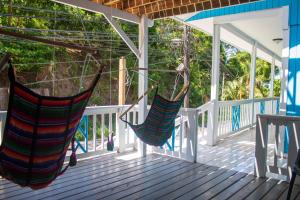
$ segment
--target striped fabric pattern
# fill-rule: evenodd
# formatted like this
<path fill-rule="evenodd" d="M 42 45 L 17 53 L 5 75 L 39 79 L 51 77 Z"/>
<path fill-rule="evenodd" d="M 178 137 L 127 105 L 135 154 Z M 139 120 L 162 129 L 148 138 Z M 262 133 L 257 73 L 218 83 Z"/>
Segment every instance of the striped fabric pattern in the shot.
<path fill-rule="evenodd" d="M 143 124 L 135 125 L 129 122 L 127 122 L 134 131 L 136 133 L 137 137 L 141 139 L 145 143 L 154 146 L 160 146 L 164 145 L 171 136 L 175 125 L 175 120 L 178 113 L 181 107 L 185 94 L 177 101 L 170 101 L 157 94 L 159 93 L 156 89 L 156 93 L 150 110 L 148 114 L 146 119 Z"/>
<path fill-rule="evenodd" d="M 11 83 L 10 90 L 10 94 L 8 111 L 4 133 L 3 140 L 0 151 L 0 171 L 2 176 L 22 186 L 28 186 L 34 189 L 39 189 L 47 186 L 61 173 L 67 151 L 76 131 L 81 118 L 90 97 L 93 91 L 94 86 L 87 90 L 75 96 L 63 98 L 57 97 L 47 97 L 38 95 L 14 80 L 12 66 L 9 73 Z"/>

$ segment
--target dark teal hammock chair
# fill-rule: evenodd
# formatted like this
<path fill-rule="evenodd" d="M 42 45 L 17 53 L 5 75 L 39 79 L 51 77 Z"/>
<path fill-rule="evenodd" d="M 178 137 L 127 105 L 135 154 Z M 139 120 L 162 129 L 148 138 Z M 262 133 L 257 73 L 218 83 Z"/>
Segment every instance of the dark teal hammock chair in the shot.
<path fill-rule="evenodd" d="M 156 146 L 160 146 L 164 145 L 171 136 L 175 125 L 175 120 L 178 113 L 184 100 L 184 98 L 188 90 L 188 87 L 182 96 L 181 95 L 178 99 L 174 101 L 168 100 L 158 94 L 158 87 L 157 87 L 153 101 L 149 112 L 144 122 L 144 123 L 136 125 L 128 121 L 120 119 L 129 125 L 133 130 L 139 139 L 140 139 L 145 143 L 149 145 Z"/>

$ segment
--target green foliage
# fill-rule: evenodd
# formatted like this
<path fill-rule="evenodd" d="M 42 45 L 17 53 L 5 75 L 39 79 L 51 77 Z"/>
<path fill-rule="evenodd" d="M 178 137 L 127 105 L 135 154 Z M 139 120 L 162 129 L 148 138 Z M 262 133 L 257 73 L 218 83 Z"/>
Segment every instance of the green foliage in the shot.
<path fill-rule="evenodd" d="M 0 19 L 0 26 L 7 27 L 17 27 L 17 31 L 25 34 L 53 39 L 57 38 L 68 43 L 70 39 L 79 38 L 73 42 L 79 45 L 90 45 L 98 49 L 101 54 L 97 57 L 101 64 L 106 66 L 105 71 L 116 71 L 109 74 L 107 73 L 103 75 L 90 101 L 90 105 L 98 105 L 117 104 L 118 74 L 118 60 L 121 56 L 125 56 L 129 75 L 134 76 L 131 86 L 127 88 L 128 94 L 126 103 L 130 104 L 137 98 L 138 82 L 138 73 L 129 70 L 137 70 L 138 63 L 136 58 L 109 24 L 102 15 L 91 13 L 86 11 L 44 0 L 1 0 L 0 5 L 0 13 L 4 15 Z M 8 52 L 14 55 L 14 63 L 23 63 L 17 67 L 19 73 L 31 72 L 36 75 L 45 67 L 51 69 L 52 64 L 34 65 L 28 63 L 41 63 L 60 62 L 76 60 L 84 60 L 86 53 L 78 52 L 34 42 L 16 39 L 9 37 L 0 36 L 0 54 Z M 154 26 L 149 29 L 149 69 L 158 69 L 175 70 L 178 65 L 183 62 L 183 25 L 173 19 L 156 20 Z M 204 33 L 192 29 L 190 40 L 190 76 L 191 80 L 190 97 L 190 106 L 194 107 L 202 105 L 210 100 L 211 60 L 212 38 Z M 249 91 L 250 55 L 222 42 L 221 51 L 220 98 L 224 100 L 233 100 L 249 98 Z M 149 71 L 149 86 L 159 83 L 159 93 L 168 98 L 172 96 L 176 74 L 156 71 Z M 268 90 L 270 70 L 270 64 L 258 59 L 257 64 L 255 97 L 268 97 Z M 58 70 L 58 76 L 63 78 L 81 75 L 83 64 L 72 63 L 63 65 L 54 65 L 58 68 L 67 69 L 65 74 Z M 118 22 L 138 47 L 138 26 L 118 20 Z M 86 74 L 95 74 L 99 67 L 94 63 L 88 65 Z M 84 32 L 106 34 L 106 36 L 96 36 L 88 39 Z M 280 80 L 275 80 L 275 95 L 278 96 L 280 91 Z M 182 78 L 175 92 L 179 92 L 183 84 Z M 53 30 L 65 30 L 57 35 Z M 74 80 L 71 84 L 79 85 L 79 80 Z M 153 99 L 154 91 L 149 96 L 149 100 Z M 100 127 L 96 134 L 102 135 Z M 104 134 L 108 134 L 106 126 Z M 85 78 L 84 82 L 89 83 Z M 224 75 L 224 84 L 222 78 Z"/>
<path fill-rule="evenodd" d="M 97 139 L 101 139 L 102 137 L 102 127 L 100 123 L 98 122 L 96 122 L 96 137 Z M 92 131 L 93 133 L 92 127 L 93 129 L 92 120 L 89 120 L 88 123 L 88 140 L 92 140 L 93 138 Z M 76 138 L 80 141 L 84 141 L 85 138 L 84 137 L 82 133 L 79 132 L 81 131 L 77 131 L 75 135 Z M 105 124 L 103 128 L 104 132 L 104 137 L 107 138 L 109 137 L 109 130 L 107 126 L 106 128 Z M 86 127 L 82 126 L 83 129 Z"/>
<path fill-rule="evenodd" d="M 226 67 L 233 74 L 233 78 L 227 77 L 224 88 L 222 99 L 227 100 L 232 100 L 247 99 L 249 96 L 250 74 L 250 70 L 251 58 L 249 53 L 237 51 L 235 55 L 228 60 Z M 258 58 L 257 57 L 256 70 L 255 97 L 256 98 L 261 98 L 268 97 L 269 93 L 269 89 L 271 68 L 270 64 Z M 280 80 L 275 80 L 274 85 L 274 95 L 279 97 L 280 93 Z M 280 73 L 277 69 L 276 74 Z"/>

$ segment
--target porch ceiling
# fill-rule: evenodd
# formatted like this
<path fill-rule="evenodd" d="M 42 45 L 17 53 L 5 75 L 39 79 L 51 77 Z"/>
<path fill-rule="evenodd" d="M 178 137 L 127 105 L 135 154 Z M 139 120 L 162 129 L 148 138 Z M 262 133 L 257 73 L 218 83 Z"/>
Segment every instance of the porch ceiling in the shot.
<path fill-rule="evenodd" d="M 262 59 L 268 62 L 272 62 L 272 54 L 276 54 L 276 65 L 281 67 L 281 57 L 283 46 L 283 41 L 272 41 L 275 39 L 283 39 L 283 31 L 285 23 L 285 9 L 281 8 L 277 9 L 272 9 L 268 10 L 245 13 L 215 17 L 208 18 L 192 21 L 185 22 L 193 27 L 212 35 L 213 31 L 213 27 L 214 23 L 222 25 L 221 30 L 221 40 L 234 46 L 244 51 L 251 53 L 252 49 L 253 42 L 256 41 L 260 44 L 257 51 L 257 56 Z M 185 21 L 190 18 L 193 14 L 188 14 L 186 15 L 175 16 L 176 18 L 182 21 Z M 240 36 L 247 36 L 245 38 Z"/>
<path fill-rule="evenodd" d="M 188 13 L 192 13 L 198 11 L 208 10 L 213 8 L 217 8 L 246 3 L 253 2 L 259 0 L 90 0 L 90 1 L 107 6 L 119 9 L 139 16 L 146 15 L 148 18 L 153 19 L 161 18 L 183 14 Z"/>

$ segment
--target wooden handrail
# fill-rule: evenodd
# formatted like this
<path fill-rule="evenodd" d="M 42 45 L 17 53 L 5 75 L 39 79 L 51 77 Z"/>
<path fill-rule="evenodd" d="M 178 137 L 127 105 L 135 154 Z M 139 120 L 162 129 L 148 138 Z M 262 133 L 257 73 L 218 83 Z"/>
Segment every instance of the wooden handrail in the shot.
<path fill-rule="evenodd" d="M 177 101 L 186 91 L 189 87 L 189 83 L 188 83 L 186 84 L 185 84 L 181 90 L 173 100 L 173 101 Z"/>
<path fill-rule="evenodd" d="M 120 119 L 125 115 L 137 104 L 142 100 L 140 99 L 143 99 L 148 93 L 154 89 L 154 87 L 152 87 L 149 89 L 135 101 L 128 109 L 119 116 Z"/>
<path fill-rule="evenodd" d="M 39 42 L 50 45 L 55 46 L 63 47 L 71 49 L 78 50 L 95 54 L 97 53 L 97 50 L 95 49 L 82 46 L 75 45 L 62 42 L 58 41 L 54 41 L 37 37 L 33 36 L 31 36 L 20 33 L 13 32 L 4 30 L 5 29 L 0 28 L 0 34 L 6 35 L 23 39 L 28 40 Z"/>
<path fill-rule="evenodd" d="M 139 103 L 140 100 L 141 102 L 141 98 L 142 99 L 151 91 L 156 87 L 153 86 L 149 89 L 134 102 L 128 109 L 119 116 L 120 119 L 130 111 L 135 105 Z M 189 83 L 187 83 L 187 85 L 186 83 L 178 94 L 172 101 L 177 101 L 184 93 L 188 88 L 189 87 Z"/>

